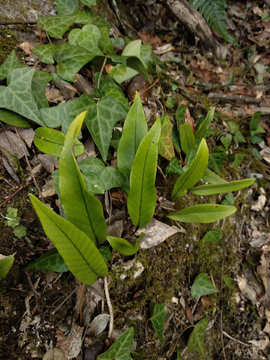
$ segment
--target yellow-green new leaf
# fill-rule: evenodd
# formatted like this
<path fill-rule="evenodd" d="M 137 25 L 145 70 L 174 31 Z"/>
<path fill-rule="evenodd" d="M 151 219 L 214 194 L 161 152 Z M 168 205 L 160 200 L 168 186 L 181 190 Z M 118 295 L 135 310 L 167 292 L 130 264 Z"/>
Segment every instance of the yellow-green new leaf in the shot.
<path fill-rule="evenodd" d="M 155 208 L 156 200 L 155 182 L 158 153 L 158 145 L 161 129 L 161 122 L 159 116 L 148 134 L 143 139 L 138 149 L 131 169 L 130 178 L 130 191 L 127 200 L 127 206 L 132 221 L 135 226 L 142 227 L 146 225 L 150 221 L 153 216 Z"/>
<path fill-rule="evenodd" d="M 136 93 L 133 105 L 129 111 L 124 123 L 123 132 L 119 144 L 117 152 L 117 159 L 118 169 L 127 176 L 129 176 L 131 170 L 132 164 L 136 154 L 138 148 L 142 140 L 148 131 L 147 124 L 144 112 L 141 101 L 140 96 Z"/>
<path fill-rule="evenodd" d="M 167 217 L 173 220 L 182 222 L 193 223 L 211 223 L 227 217 L 231 215 L 236 212 L 236 208 L 232 206 L 226 206 L 214 204 L 204 204 L 202 205 L 198 205 L 192 206 L 180 211 L 167 215 Z"/>
<path fill-rule="evenodd" d="M 105 261 L 93 242 L 81 231 L 71 223 L 58 215 L 51 210 L 45 205 L 43 204 L 30 193 L 30 199 L 41 222 L 43 228 L 47 236 L 55 245 L 60 255 L 61 255 L 69 269 L 80 282 L 87 284 L 93 284 L 97 279 L 99 277 L 107 276 L 108 270 Z"/>
<path fill-rule="evenodd" d="M 112 236 L 108 236 L 106 237 L 111 246 L 112 246 L 113 250 L 117 251 L 122 254 L 128 256 L 133 255 L 138 252 L 138 251 L 140 247 L 140 240 L 146 235 L 143 233 L 141 233 L 139 238 L 137 238 L 134 246 L 129 243 L 130 242 L 125 239 L 121 238 Z"/>
<path fill-rule="evenodd" d="M 103 242 L 106 236 L 106 225 L 101 202 L 93 195 L 87 191 L 84 180 L 72 151 L 74 143 L 83 123 L 87 110 L 78 115 L 71 124 L 69 128 L 66 136 L 64 145 L 59 162 L 59 187 L 61 200 L 64 212 L 68 220 L 87 235 L 96 245 Z"/>
<path fill-rule="evenodd" d="M 192 162 L 189 167 L 184 173 L 177 181 L 174 186 L 172 197 L 176 198 L 185 195 L 187 189 L 192 188 L 200 179 L 204 172 L 206 168 L 208 163 L 209 153 L 207 145 L 205 139 L 202 139 L 195 158 Z"/>
<path fill-rule="evenodd" d="M 184 152 L 186 155 L 188 151 L 194 149 L 195 147 L 195 138 L 192 127 L 191 126 L 189 123 L 185 123 L 179 126 L 180 143 L 181 147 L 181 148 Z"/>
<path fill-rule="evenodd" d="M 190 189 L 189 191 L 194 194 L 203 196 L 210 195 L 226 193 L 237 191 L 250 186 L 254 183 L 256 179 L 245 179 L 243 180 L 235 181 L 228 183 L 220 184 L 208 185 L 200 186 Z"/>

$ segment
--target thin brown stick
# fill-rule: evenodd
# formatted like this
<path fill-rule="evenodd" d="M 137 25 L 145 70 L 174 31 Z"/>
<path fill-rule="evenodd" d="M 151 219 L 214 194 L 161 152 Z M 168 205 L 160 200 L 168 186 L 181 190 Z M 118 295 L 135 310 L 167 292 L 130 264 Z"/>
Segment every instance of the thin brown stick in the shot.
<path fill-rule="evenodd" d="M 105 57 L 103 62 L 102 67 L 99 74 L 97 86 L 97 89 L 99 89 L 101 77 L 107 61 L 107 57 Z"/>
<path fill-rule="evenodd" d="M 40 189 L 33 172 L 31 166 L 29 162 L 25 151 L 24 146 L 18 132 L 17 128 L 15 127 L 16 132 L 20 142 L 21 146 L 23 150 L 24 154 L 28 167 L 29 170 L 35 185 L 44 204 L 45 204 L 45 202 Z"/>
<path fill-rule="evenodd" d="M 109 340 L 112 336 L 114 320 L 113 310 L 112 305 L 110 299 L 108 288 L 108 279 L 106 275 L 104 278 L 104 287 L 106 299 L 109 311 L 110 317 L 109 329 L 108 336 Z"/>
<path fill-rule="evenodd" d="M 22 24 L 37 24 L 37 22 L 35 21 L 0 21 L 0 25 L 7 25 Z"/>

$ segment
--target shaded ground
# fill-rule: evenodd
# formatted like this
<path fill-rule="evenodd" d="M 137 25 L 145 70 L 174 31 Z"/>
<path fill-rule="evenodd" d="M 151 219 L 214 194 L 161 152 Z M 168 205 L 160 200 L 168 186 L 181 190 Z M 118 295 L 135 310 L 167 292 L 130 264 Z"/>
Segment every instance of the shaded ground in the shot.
<path fill-rule="evenodd" d="M 263 244 L 268 255 L 268 200 L 261 207 L 258 201 L 264 190 L 268 199 L 269 187 L 269 170 L 267 161 L 254 158 L 251 154 L 251 146 L 249 138 L 249 120 L 245 117 L 252 114 L 246 103 L 241 107 L 236 99 L 233 107 L 228 109 L 221 104 L 218 120 L 212 124 L 213 135 L 207 140 L 210 147 L 221 146 L 220 137 L 228 131 L 227 122 L 235 121 L 234 112 L 239 109 L 247 112 L 236 120 L 247 142 L 229 148 L 230 154 L 246 153 L 246 159 L 235 170 L 230 160 L 226 158 L 221 174 L 227 181 L 249 177 L 252 172 L 263 176 L 252 188 L 234 194 L 238 211 L 235 215 L 216 224 L 181 224 L 185 231 L 178 233 L 152 249 L 140 250 L 134 259 L 115 254 L 110 263 L 110 295 L 114 311 L 114 337 L 131 326 L 135 328 L 136 351 L 145 359 L 176 359 L 176 347 L 180 350 L 184 359 L 197 359 L 199 354 L 186 352 L 188 339 L 192 330 L 192 325 L 207 315 L 211 320 L 205 337 L 205 359 L 267 359 L 269 339 L 269 311 L 262 301 L 264 292 L 263 281 L 256 271 L 256 266 L 260 264 L 261 248 Z M 84 293 L 70 272 L 61 275 L 43 270 L 23 271 L 26 266 L 48 250 L 51 242 L 46 238 L 28 198 L 29 193 L 39 196 L 34 183 L 26 180 L 30 174 L 23 157 L 20 161 L 21 169 L 18 173 L 20 186 L 9 175 L 1 161 L 0 184 L 1 214 L 6 217 L 8 207 L 16 208 L 21 222 L 27 229 L 27 235 L 20 239 L 15 237 L 12 228 L 5 225 L 6 218 L 0 218 L 0 254 L 9 255 L 16 253 L 15 260 L 11 270 L 1 283 L 0 312 L 0 359 L 22 359 L 41 358 L 51 344 L 55 345 L 63 335 L 78 326 L 83 327 L 87 316 L 83 310 L 91 306 L 90 298 L 94 296 L 93 289 L 87 286 L 84 305 L 79 298 Z M 170 64 L 168 73 L 162 73 L 152 93 L 152 97 L 156 99 L 158 111 L 162 111 L 165 101 L 168 114 L 174 115 L 179 102 L 188 98 L 188 107 L 194 119 L 198 119 L 201 114 L 205 116 L 212 101 L 208 97 L 209 93 L 199 89 L 194 85 L 195 79 L 200 79 L 205 84 L 215 84 L 216 62 L 202 57 L 198 55 L 183 56 L 181 65 Z M 190 297 L 190 288 L 199 273 L 207 273 L 213 284 L 220 291 L 196 302 Z M 160 344 L 149 320 L 151 300 L 165 305 L 168 312 L 163 331 L 164 345 Z M 175 209 L 181 209 L 199 202 L 221 202 L 225 197 L 217 196 L 201 199 L 188 195 L 177 203 Z M 220 243 L 201 241 L 202 237 L 213 228 L 222 228 Z M 139 277 L 134 278 L 135 267 L 125 271 L 125 265 L 131 261 L 140 262 L 145 269 Z M 50 179 L 50 174 L 43 168 L 35 177 L 41 189 Z M 142 17 L 143 25 L 151 26 L 150 32 L 155 30 L 156 19 L 153 8 L 148 18 Z M 164 12 L 161 18 L 165 33 L 172 22 L 171 16 Z M 163 196 L 164 184 L 163 177 L 159 174 L 157 181 L 159 196 Z M 263 232 L 266 237 L 258 249 L 249 243 L 260 238 Z M 166 194 L 171 194 L 175 178 L 170 176 Z M 99 301 L 93 313 L 92 319 L 103 311 Z M 45 200 L 56 210 L 55 195 Z M 262 116 L 262 125 L 269 126 L 269 114 Z M 226 285 L 222 276 L 228 277 L 233 285 L 233 289 Z M 103 332 L 97 338 L 104 344 L 107 333 Z M 251 19 L 254 14 L 249 8 L 251 29 L 257 29 Z M 33 145 L 29 151 L 31 160 L 37 152 Z M 248 82 L 253 81 L 256 87 L 256 74 L 251 73 Z M 138 6 L 133 10 L 146 12 L 147 6 Z M 162 159 L 160 166 L 164 169 L 169 163 Z M 178 89 L 172 90 L 172 82 L 180 84 Z M 163 209 L 158 215 L 160 219 L 167 212 Z M 183 53 L 188 51 L 188 41 L 185 37 L 186 44 Z M 119 208 L 124 207 L 115 200 L 113 204 Z M 172 56 L 179 55 L 176 45 Z M 269 136 L 267 132 L 264 138 L 266 147 Z M 251 210 L 251 206 L 257 204 L 259 210 Z M 84 344 L 94 339 L 90 334 Z M 184 66 L 190 70 L 188 79 L 185 71 Z M 124 279 L 120 278 L 123 272 L 128 276 Z M 237 56 L 237 49 L 233 49 L 232 53 Z M 98 292 L 103 290 L 102 281 Z M 254 292 L 257 302 L 252 301 Z M 104 313 L 108 313 L 106 302 Z M 259 46 L 260 55 L 264 50 Z M 170 105 L 171 98 L 176 104 Z M 175 36 L 175 44 L 180 44 Z M 268 56 L 264 60 L 268 65 Z M 263 5 L 258 3 L 262 10 Z"/>

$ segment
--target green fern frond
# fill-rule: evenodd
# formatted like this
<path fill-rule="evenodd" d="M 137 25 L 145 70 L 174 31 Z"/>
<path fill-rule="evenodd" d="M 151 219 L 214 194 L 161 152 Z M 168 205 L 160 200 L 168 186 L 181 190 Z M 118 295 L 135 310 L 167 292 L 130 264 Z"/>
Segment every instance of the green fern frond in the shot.
<path fill-rule="evenodd" d="M 190 0 L 191 5 L 197 10 L 198 10 L 205 19 L 214 30 L 221 35 L 224 40 L 228 42 L 232 42 L 234 45 L 239 46 L 236 40 L 229 33 L 227 29 L 225 21 L 227 17 L 226 8 L 226 0 Z"/>

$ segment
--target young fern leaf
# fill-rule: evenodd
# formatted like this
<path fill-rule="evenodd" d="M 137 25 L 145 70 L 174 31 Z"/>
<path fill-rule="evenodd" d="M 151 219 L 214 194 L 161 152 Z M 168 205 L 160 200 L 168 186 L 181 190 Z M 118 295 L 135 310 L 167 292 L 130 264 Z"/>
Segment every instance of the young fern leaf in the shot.
<path fill-rule="evenodd" d="M 101 202 L 93 195 L 86 190 L 85 182 L 72 151 L 74 143 L 80 130 L 86 114 L 86 110 L 76 117 L 70 126 L 66 136 L 64 145 L 59 162 L 59 187 L 61 200 L 64 212 L 68 220 L 87 235 L 95 244 L 101 243 L 105 240 L 106 232 L 106 225 Z"/>
<path fill-rule="evenodd" d="M 205 139 L 202 139 L 195 158 L 192 162 L 189 167 L 177 181 L 174 186 L 172 197 L 177 198 L 175 197 L 180 197 L 185 195 L 187 190 L 195 185 L 199 181 L 205 170 L 207 166 L 208 162 L 209 153 L 207 145 Z"/>
<path fill-rule="evenodd" d="M 130 191 L 127 200 L 127 207 L 133 224 L 138 227 L 143 227 L 150 221 L 153 216 L 155 208 L 156 200 L 155 182 L 158 153 L 158 145 L 161 129 L 161 122 L 159 116 L 148 134 L 143 139 L 138 149 L 131 169 L 130 178 Z"/>
<path fill-rule="evenodd" d="M 227 17 L 226 8 L 226 0 L 190 0 L 191 6 L 192 4 L 197 11 L 198 9 L 200 13 L 213 28 L 216 31 L 222 36 L 224 40 L 228 42 L 232 42 L 234 45 L 239 46 L 236 40 L 229 33 L 227 29 L 225 21 Z"/>
<path fill-rule="evenodd" d="M 119 144 L 117 153 L 117 157 L 118 169 L 127 176 L 129 176 L 134 158 L 138 148 L 142 140 L 148 131 L 147 124 L 145 116 L 140 97 L 137 92 L 132 106 L 129 111 L 124 123 L 123 132 Z"/>
<path fill-rule="evenodd" d="M 41 222 L 43 228 L 47 236 L 55 245 L 60 255 L 61 255 L 69 269 L 80 282 L 87 284 L 91 284 L 95 282 L 99 276 L 107 276 L 108 270 L 105 261 L 93 242 L 81 231 L 71 223 L 58 215 L 51 210 L 45 205 L 43 204 L 31 194 L 29 194 L 30 199 Z"/>

